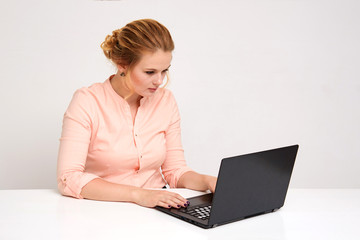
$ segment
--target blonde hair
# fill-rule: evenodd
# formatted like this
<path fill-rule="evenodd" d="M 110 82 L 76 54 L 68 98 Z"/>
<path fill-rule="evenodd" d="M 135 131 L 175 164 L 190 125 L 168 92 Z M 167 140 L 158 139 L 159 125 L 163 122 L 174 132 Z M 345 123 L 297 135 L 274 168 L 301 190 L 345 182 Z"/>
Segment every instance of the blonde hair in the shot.
<path fill-rule="evenodd" d="M 114 30 L 111 35 L 107 35 L 104 42 L 100 45 L 106 57 L 116 65 L 127 66 L 127 73 L 125 76 L 125 84 L 132 93 L 133 91 L 132 85 L 128 76 L 132 69 L 140 60 L 142 56 L 145 52 L 149 52 L 153 53 L 160 49 L 166 52 L 174 50 L 174 43 L 170 34 L 167 28 L 155 20 L 151 19 L 141 19 L 129 23 L 121 29 Z M 167 74 L 167 81 L 169 81 L 169 77 Z"/>

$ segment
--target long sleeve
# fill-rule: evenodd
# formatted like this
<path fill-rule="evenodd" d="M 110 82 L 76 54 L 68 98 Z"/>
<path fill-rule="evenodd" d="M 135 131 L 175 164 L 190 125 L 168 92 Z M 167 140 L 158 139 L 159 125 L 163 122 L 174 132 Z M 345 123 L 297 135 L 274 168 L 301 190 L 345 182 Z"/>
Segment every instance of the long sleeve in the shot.
<path fill-rule="evenodd" d="M 63 124 L 58 157 L 57 175 L 58 187 L 59 191 L 64 195 L 71 196 L 77 198 L 83 198 L 80 194 L 83 186 L 98 176 L 84 171 L 91 135 L 93 114 L 91 110 L 91 105 L 88 97 L 86 96 L 88 93 L 80 89 L 75 93 L 71 102 L 67 110 L 64 115 Z"/>
<path fill-rule="evenodd" d="M 162 166 L 162 171 L 166 181 L 172 188 L 176 188 L 179 178 L 185 173 L 193 170 L 187 166 L 184 156 L 184 152 L 181 141 L 180 115 L 179 112 L 178 107 L 174 98 L 171 93 L 171 101 L 173 104 L 171 108 L 173 110 L 172 115 L 171 122 L 168 128 L 165 132 L 166 144 L 166 158 Z"/>

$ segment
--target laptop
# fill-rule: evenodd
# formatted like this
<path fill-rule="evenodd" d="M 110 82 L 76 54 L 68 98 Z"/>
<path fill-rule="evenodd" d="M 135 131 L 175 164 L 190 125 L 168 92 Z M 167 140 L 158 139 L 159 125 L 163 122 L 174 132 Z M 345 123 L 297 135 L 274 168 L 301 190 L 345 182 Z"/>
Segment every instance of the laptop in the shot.
<path fill-rule="evenodd" d="M 248 218 L 276 211 L 282 207 L 284 203 L 292 172 L 299 145 L 294 145 L 285 147 L 222 159 L 218 176 L 216 188 L 214 193 L 210 193 L 188 199 L 190 205 L 186 208 L 182 208 L 178 209 L 174 208 L 167 209 L 159 206 L 155 207 L 158 210 L 198 226 L 206 229 Z"/>

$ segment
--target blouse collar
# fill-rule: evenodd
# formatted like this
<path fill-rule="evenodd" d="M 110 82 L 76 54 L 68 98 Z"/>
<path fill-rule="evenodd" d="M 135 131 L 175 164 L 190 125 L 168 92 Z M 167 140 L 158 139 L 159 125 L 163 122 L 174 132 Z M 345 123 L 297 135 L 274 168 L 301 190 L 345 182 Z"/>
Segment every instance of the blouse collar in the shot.
<path fill-rule="evenodd" d="M 111 75 L 104 83 L 107 89 L 111 94 L 112 95 L 117 99 L 123 104 L 128 104 L 126 100 L 121 96 L 117 93 L 116 92 L 113 88 L 110 81 L 111 79 L 114 75 Z M 147 102 L 151 102 L 151 101 L 157 93 L 156 92 L 153 96 L 149 97 L 142 97 L 140 100 L 140 106 L 142 106 Z"/>

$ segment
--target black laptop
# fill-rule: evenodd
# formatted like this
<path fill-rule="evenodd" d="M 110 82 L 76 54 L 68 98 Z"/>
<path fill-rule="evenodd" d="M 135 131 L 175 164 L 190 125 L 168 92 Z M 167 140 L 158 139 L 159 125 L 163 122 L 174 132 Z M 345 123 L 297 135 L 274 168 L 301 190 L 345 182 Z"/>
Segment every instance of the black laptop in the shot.
<path fill-rule="evenodd" d="M 259 152 L 226 158 L 222 160 L 219 172 L 215 193 L 206 194 L 187 199 L 190 201 L 189 207 L 180 209 L 172 208 L 169 209 L 157 206 L 156 209 L 191 223 L 204 228 L 211 228 L 220 225 L 272 212 L 281 208 L 284 204 L 285 199 L 293 168 L 298 149 L 298 145 L 295 145 L 286 147 Z"/>

